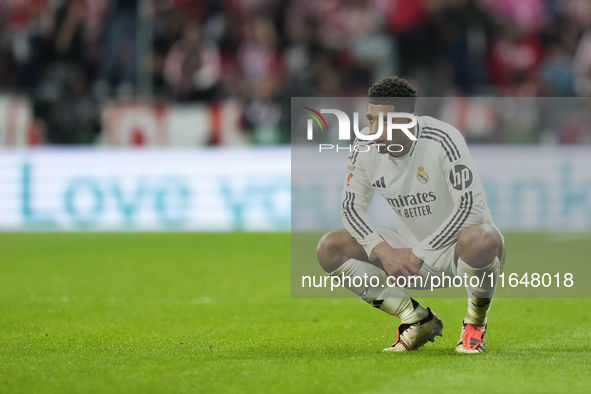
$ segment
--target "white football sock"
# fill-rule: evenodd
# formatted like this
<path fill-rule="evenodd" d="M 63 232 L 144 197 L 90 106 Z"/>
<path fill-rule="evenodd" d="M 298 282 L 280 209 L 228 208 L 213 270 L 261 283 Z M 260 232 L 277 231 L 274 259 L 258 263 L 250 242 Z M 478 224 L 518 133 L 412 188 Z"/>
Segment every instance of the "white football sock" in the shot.
<path fill-rule="evenodd" d="M 389 287 L 386 282 L 388 277 L 384 271 L 369 263 L 360 260 L 350 259 L 340 267 L 329 275 L 342 278 L 345 277 L 344 286 L 356 294 L 367 303 L 389 314 L 400 318 L 403 323 L 414 323 L 423 319 L 428 316 L 428 311 L 411 298 L 399 287 Z M 368 286 L 371 277 L 379 277 L 379 283 L 377 287 L 365 287 L 362 282 L 361 286 L 353 285 L 353 278 L 358 277 L 364 278 L 367 274 L 367 282 Z M 347 277 L 351 278 L 350 282 Z"/>
<path fill-rule="evenodd" d="M 496 256 L 492 263 L 482 268 L 475 268 L 470 266 L 459 258 L 457 267 L 458 271 L 458 276 L 463 276 L 467 273 L 468 310 L 465 318 L 465 322 L 478 327 L 485 327 L 487 320 L 487 315 L 495 292 L 497 280 L 500 273 L 500 265 L 499 258 Z M 474 286 L 470 285 L 470 278 L 477 277 L 479 283 L 482 281 L 481 286 Z M 491 283 L 491 272 L 493 275 L 493 283 Z M 473 284 L 476 284 L 476 279 L 473 279 Z"/>

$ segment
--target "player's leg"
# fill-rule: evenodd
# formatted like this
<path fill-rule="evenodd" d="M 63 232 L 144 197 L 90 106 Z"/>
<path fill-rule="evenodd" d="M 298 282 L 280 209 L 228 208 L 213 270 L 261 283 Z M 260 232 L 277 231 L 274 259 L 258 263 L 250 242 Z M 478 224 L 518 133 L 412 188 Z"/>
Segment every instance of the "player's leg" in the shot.
<path fill-rule="evenodd" d="M 370 263 L 364 248 L 344 229 L 333 231 L 326 234 L 319 241 L 316 252 L 319 263 L 326 273 L 330 273 L 336 270 L 343 265 L 350 259 L 354 259 Z M 379 268 L 382 269 L 381 262 L 377 262 Z"/>
<path fill-rule="evenodd" d="M 364 249 L 344 228 L 327 234 L 322 237 L 317 248 L 317 258 L 322 268 L 331 276 L 348 277 L 377 277 L 381 280 L 377 287 L 354 286 L 350 281 L 343 281 L 347 288 L 352 291 L 369 304 L 385 312 L 398 317 L 405 323 L 413 323 L 427 316 L 428 312 L 414 301 L 400 288 L 387 286 L 387 276 L 380 261 L 376 260 L 370 262 Z"/>
<path fill-rule="evenodd" d="M 501 236 L 495 228 L 486 224 L 480 224 L 465 229 L 460 235 L 455 248 L 455 260 L 457 264 L 457 274 L 462 277 L 467 274 L 468 308 L 467 313 L 464 319 L 461 338 L 456 348 L 457 352 L 468 353 L 476 353 L 484 351 L 487 316 L 494 294 L 498 277 L 502 270 L 504 257 L 504 246 Z"/>
<path fill-rule="evenodd" d="M 338 231 L 331 232 L 322 237 L 317 248 L 317 257 L 322 268 L 331 276 L 345 277 L 376 277 L 380 279 L 377 287 L 354 286 L 353 281 L 343 280 L 344 285 L 367 303 L 389 314 L 400 318 L 402 322 L 398 330 L 398 338 L 396 342 L 389 350 L 402 351 L 418 349 L 428 341 L 433 340 L 435 335 L 440 335 L 443 326 L 439 318 L 428 309 L 423 308 L 419 303 L 411 299 L 401 288 L 388 286 L 388 277 L 379 259 L 370 263 L 365 251 L 347 231 L 343 229 Z M 409 247 L 407 245 L 397 244 L 397 239 L 389 239 L 388 242 L 395 248 Z"/>

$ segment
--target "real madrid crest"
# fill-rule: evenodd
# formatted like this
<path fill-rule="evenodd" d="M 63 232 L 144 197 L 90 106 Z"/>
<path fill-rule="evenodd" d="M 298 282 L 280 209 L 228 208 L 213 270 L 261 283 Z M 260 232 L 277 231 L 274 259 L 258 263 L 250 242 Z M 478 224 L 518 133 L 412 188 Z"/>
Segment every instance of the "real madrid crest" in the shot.
<path fill-rule="evenodd" d="M 425 184 L 429 181 L 429 177 L 425 170 L 423 166 L 420 166 L 418 169 L 417 178 L 421 183 Z"/>

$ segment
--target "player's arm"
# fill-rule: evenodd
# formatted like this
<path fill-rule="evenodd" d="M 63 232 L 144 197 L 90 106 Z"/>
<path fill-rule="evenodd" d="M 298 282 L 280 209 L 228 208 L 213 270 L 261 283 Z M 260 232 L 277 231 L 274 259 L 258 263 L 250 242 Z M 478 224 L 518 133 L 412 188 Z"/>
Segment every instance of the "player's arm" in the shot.
<path fill-rule="evenodd" d="M 341 218 L 345 228 L 357 241 L 365 250 L 369 258 L 373 258 L 371 254 L 374 247 L 383 241 L 376 228 L 369 218 L 368 213 L 369 207 L 373 199 L 374 191 L 369 182 L 364 169 L 359 164 L 359 160 L 353 166 L 351 159 L 349 162 L 349 171 L 346 178 L 342 194 L 341 213 Z"/>
<path fill-rule="evenodd" d="M 461 231 L 473 225 L 483 223 L 485 214 L 486 198 L 480 179 L 465 141 L 459 132 L 454 129 L 455 132 L 433 131 L 442 136 L 441 165 L 442 170 L 440 174 L 446 181 L 454 203 L 454 207 L 451 213 L 435 231 L 412 250 L 411 261 L 421 260 L 430 264 L 436 261 L 441 255 L 447 246 L 456 242 Z"/>
<path fill-rule="evenodd" d="M 373 198 L 374 192 L 364 169 L 360 162 L 350 160 L 348 173 L 342 195 L 341 216 L 344 227 L 357 241 L 365 250 L 370 260 L 379 258 L 386 271 L 389 275 L 398 276 L 421 275 L 418 267 L 410 262 L 410 255 L 411 249 L 395 249 L 385 242 L 368 216 L 369 207 Z"/>

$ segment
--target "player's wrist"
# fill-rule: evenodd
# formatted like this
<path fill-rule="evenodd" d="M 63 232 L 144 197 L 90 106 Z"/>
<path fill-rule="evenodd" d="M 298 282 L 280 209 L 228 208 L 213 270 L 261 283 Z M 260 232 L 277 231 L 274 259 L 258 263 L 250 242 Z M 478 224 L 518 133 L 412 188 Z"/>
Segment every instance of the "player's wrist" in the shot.
<path fill-rule="evenodd" d="M 416 256 L 412 250 L 411 250 L 409 254 L 409 259 L 412 264 L 417 265 L 421 265 L 423 262 L 423 260 Z"/>
<path fill-rule="evenodd" d="M 385 242 L 380 242 L 380 243 L 376 245 L 373 249 L 373 253 L 379 258 L 380 258 L 385 255 L 384 254 L 389 252 L 392 248 L 390 245 Z"/>

